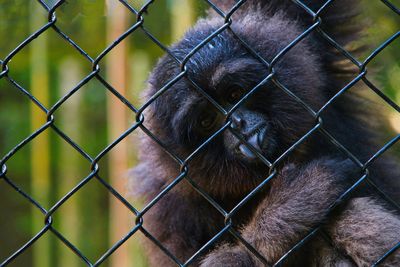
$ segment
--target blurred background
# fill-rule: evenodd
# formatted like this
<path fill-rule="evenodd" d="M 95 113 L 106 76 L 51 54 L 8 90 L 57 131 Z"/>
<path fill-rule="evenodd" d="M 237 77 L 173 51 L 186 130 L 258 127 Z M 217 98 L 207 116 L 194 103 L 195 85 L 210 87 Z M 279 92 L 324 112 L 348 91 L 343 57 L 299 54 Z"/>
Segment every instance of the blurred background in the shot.
<path fill-rule="evenodd" d="M 24 192 L 28 194 L 45 208 L 49 209 L 92 172 L 90 162 L 76 151 L 51 129 L 47 129 L 12 156 L 7 162 L 7 177 Z M 59 207 L 53 215 L 53 227 L 82 252 L 90 261 L 95 262 L 114 244 L 128 234 L 134 225 L 135 216 L 96 179 L 92 179 L 80 190 Z M 49 29 L 15 55 L 8 64 L 9 76 L 47 108 L 51 107 L 64 95 L 71 90 L 92 71 L 91 63 L 53 30 Z M 97 80 L 93 78 L 55 111 L 55 125 L 65 133 L 89 155 L 94 158 L 135 122 L 135 114 L 124 105 Z M 136 22 L 136 16 L 116 0 L 68 0 L 57 9 L 57 26 L 93 58 L 97 57 L 105 48 Z M 140 92 L 144 89 L 149 71 L 164 52 L 139 30 L 126 38 L 100 61 L 101 75 L 122 95 L 138 108 L 140 103 Z M 0 264 L 44 228 L 44 214 L 5 181 L 0 178 Z M 0 83 L 0 160 L 18 144 L 46 123 L 46 114 L 7 79 L 1 78 Z M 145 26 L 161 43 L 168 45 L 174 42 L 193 24 L 197 17 L 204 15 L 207 7 L 206 0 L 159 0 L 149 6 L 148 12 L 144 14 Z M 0 60 L 4 60 L 23 40 L 46 24 L 48 13 L 36 0 L 0 0 Z M 127 170 L 136 164 L 136 147 L 135 131 L 99 160 L 99 175 L 136 207 L 140 208 L 140 204 L 129 195 L 127 183 Z M 87 265 L 51 232 L 46 232 L 42 237 L 12 262 L 8 266 L 30 266 L 39 267 L 60 266 L 71 267 Z M 363 17 L 369 26 L 365 33 L 365 42 L 372 45 L 360 59 L 365 59 L 368 54 L 400 29 L 400 17 L 381 2 L 382 1 L 362 1 L 365 8 Z M 395 103 L 400 104 L 400 39 L 385 49 L 371 63 L 369 68 L 375 69 L 368 75 Z M 138 244 L 139 234 L 131 237 L 104 262 L 102 266 L 122 267 L 127 266 L 147 266 L 142 250 Z M 386 113 L 393 128 L 400 134 L 400 119 L 393 109 L 387 109 Z M 129 0 L 129 4 L 138 10 L 145 1 Z M 391 1 L 395 5 L 400 8 L 400 1 Z M 56 1 L 46 0 L 49 7 Z"/>

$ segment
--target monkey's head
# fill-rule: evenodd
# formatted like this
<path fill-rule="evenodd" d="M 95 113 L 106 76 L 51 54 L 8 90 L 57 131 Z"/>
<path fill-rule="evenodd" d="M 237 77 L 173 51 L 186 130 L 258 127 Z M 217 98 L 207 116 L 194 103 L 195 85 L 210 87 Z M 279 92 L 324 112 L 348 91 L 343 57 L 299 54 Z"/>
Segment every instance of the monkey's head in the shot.
<path fill-rule="evenodd" d="M 188 58 L 185 68 L 186 72 L 182 74 L 180 65 L 170 56 L 165 56 L 158 62 L 149 79 L 149 86 L 146 92 L 146 98 L 150 98 L 169 83 L 174 83 L 166 90 L 150 105 L 145 113 L 145 125 L 171 150 L 184 160 L 197 149 L 200 148 L 189 161 L 189 176 L 209 191 L 217 193 L 223 188 L 225 193 L 240 194 L 268 176 L 268 168 L 257 155 L 256 151 L 272 162 L 297 141 L 315 125 L 315 119 L 291 96 L 273 83 L 270 79 L 276 79 L 302 100 L 312 107 L 322 106 L 326 99 L 323 90 L 324 78 L 320 70 L 319 58 L 312 50 L 312 46 L 306 41 L 301 42 L 291 49 L 275 64 L 273 76 L 266 80 L 270 73 L 268 67 L 242 44 L 229 29 L 223 31 Z M 263 58 L 269 62 L 302 32 L 293 21 L 286 20 L 284 15 L 279 13 L 270 18 L 265 18 L 261 14 L 253 13 L 236 19 L 230 28 Z M 191 51 L 224 23 L 222 19 L 214 18 L 200 21 L 177 43 L 170 48 L 179 61 L 184 61 Z M 205 141 L 219 131 L 225 125 L 226 127 L 212 138 L 207 145 L 201 147 Z M 235 105 L 252 90 L 254 90 L 236 109 Z M 215 106 L 212 101 L 216 102 L 223 110 Z M 307 153 L 306 149 L 298 153 Z M 182 77 L 176 80 L 177 75 Z"/>

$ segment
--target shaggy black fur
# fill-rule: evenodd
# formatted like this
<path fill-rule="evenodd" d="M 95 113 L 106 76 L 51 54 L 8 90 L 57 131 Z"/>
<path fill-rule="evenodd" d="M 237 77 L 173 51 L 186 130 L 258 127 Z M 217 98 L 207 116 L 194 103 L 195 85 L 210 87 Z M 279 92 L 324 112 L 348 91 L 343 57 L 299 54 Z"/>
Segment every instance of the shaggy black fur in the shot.
<path fill-rule="evenodd" d="M 321 134 L 316 132 L 290 154 L 288 158 L 278 166 L 279 173 L 264 190 L 242 208 L 233 218 L 235 226 L 249 243 L 253 245 L 270 263 L 274 263 L 316 225 L 323 223 L 335 247 L 331 247 L 320 237 L 315 238 L 286 264 L 296 266 L 364 266 L 370 264 L 400 240 L 400 219 L 377 200 L 373 191 L 364 186 L 335 216 L 327 217 L 326 210 L 360 175 L 353 164 Z M 184 77 L 178 81 L 145 110 L 145 126 L 175 154 L 184 159 L 222 126 L 227 119 Z M 268 76 L 270 71 L 244 47 L 230 31 L 226 29 L 191 57 L 186 65 L 189 77 L 227 111 L 244 95 Z M 184 180 L 145 214 L 144 227 L 181 261 L 186 261 L 223 227 L 224 218 Z M 269 168 L 259 160 L 252 158 L 254 153 L 238 149 L 241 143 L 228 128 L 214 139 L 189 161 L 188 176 L 226 209 L 231 209 L 251 190 L 268 176 Z M 318 110 L 357 74 L 357 70 L 341 62 L 344 58 L 317 33 L 311 33 L 280 59 L 274 67 L 275 78 L 314 110 Z M 253 135 L 259 139 L 253 143 L 262 155 L 273 161 L 316 125 L 315 118 L 295 100 L 269 80 L 244 102 L 235 113 L 252 126 L 247 134 L 242 126 L 243 139 L 250 140 Z M 271 61 L 278 53 L 313 23 L 311 16 L 290 1 L 283 0 L 261 1 L 249 0 L 234 13 L 230 28 L 267 61 Z M 366 112 L 368 103 L 353 92 L 358 88 L 352 88 L 321 113 L 325 129 L 363 162 L 373 155 L 379 148 L 376 143 L 379 138 L 373 131 Z M 141 162 L 135 169 L 134 191 L 152 199 L 179 175 L 179 165 L 150 138 L 142 136 Z M 323 26 L 343 47 L 358 36 L 359 28 L 352 22 L 357 13 L 356 1 L 336 1 L 321 14 Z M 194 264 L 206 266 L 257 266 L 262 264 L 242 246 L 234 243 L 227 234 L 215 250 L 203 254 Z M 210 11 L 208 17 L 199 21 L 171 50 L 179 60 L 183 60 L 192 49 L 223 25 L 224 19 Z M 399 172 L 392 158 L 381 158 L 370 167 L 371 178 L 396 200 L 400 202 L 400 192 L 398 184 Z M 180 73 L 180 66 L 169 56 L 165 56 L 158 63 L 151 75 L 145 97 L 148 99 Z M 174 266 L 171 259 L 148 241 L 150 262 L 155 266 Z M 228 11 L 236 1 L 214 1 L 223 11 Z M 325 1 L 302 1 L 315 12 Z M 387 260 L 388 266 L 400 263 L 400 255 L 395 255 Z"/>

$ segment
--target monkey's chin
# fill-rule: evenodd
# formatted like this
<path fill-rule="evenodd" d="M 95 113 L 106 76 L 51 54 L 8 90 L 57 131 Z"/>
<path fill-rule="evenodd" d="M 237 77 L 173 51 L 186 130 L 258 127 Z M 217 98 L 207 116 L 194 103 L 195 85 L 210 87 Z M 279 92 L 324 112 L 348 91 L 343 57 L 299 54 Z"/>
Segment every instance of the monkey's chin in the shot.
<path fill-rule="evenodd" d="M 239 156 L 249 161 L 253 161 L 257 159 L 257 158 L 256 154 L 251 151 L 249 147 L 244 144 L 240 144 L 238 148 L 239 152 L 240 150 L 240 154 Z"/>
<path fill-rule="evenodd" d="M 245 161 L 250 162 L 255 162 L 259 161 L 259 157 L 252 150 L 247 144 L 243 143 L 239 143 L 239 144 L 236 149 L 236 156 Z M 260 153 L 263 153 L 260 151 L 263 151 L 264 135 L 260 133 L 257 133 L 250 137 L 247 141 L 248 143 Z"/>

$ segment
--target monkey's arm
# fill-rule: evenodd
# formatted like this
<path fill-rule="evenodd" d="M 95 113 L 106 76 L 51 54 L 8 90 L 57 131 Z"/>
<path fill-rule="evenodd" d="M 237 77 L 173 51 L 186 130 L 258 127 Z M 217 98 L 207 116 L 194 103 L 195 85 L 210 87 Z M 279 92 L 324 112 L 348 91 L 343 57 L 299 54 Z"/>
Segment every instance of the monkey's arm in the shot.
<path fill-rule="evenodd" d="M 335 246 L 340 248 L 344 252 L 353 259 L 358 266 L 370 266 L 382 256 L 391 248 L 400 241 L 400 217 L 385 209 L 377 200 L 367 197 L 351 199 L 345 209 L 333 222 L 328 224 L 326 228 Z M 396 251 L 378 266 L 400 266 L 400 251 Z"/>
<path fill-rule="evenodd" d="M 315 161 L 302 168 L 286 167 L 273 183 L 269 195 L 261 202 L 249 224 L 245 226 L 241 233 L 244 239 L 256 248 L 265 258 L 270 263 L 274 263 L 298 242 L 307 235 L 311 229 L 326 219 L 328 208 L 349 185 L 349 177 L 353 165 L 347 161 L 341 161 L 324 159 Z M 203 260 L 203 266 L 257 266 L 257 262 L 243 246 L 229 247 L 225 245 L 211 253 Z"/>

